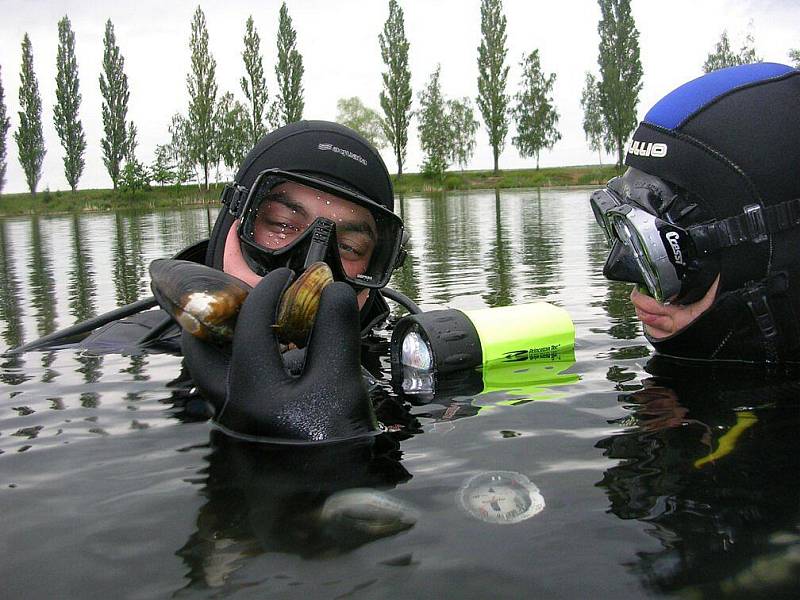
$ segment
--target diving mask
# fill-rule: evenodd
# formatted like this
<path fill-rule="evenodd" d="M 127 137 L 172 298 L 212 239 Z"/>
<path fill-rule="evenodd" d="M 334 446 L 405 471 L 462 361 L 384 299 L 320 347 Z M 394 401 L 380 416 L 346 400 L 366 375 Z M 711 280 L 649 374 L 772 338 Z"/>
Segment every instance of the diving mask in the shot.
<path fill-rule="evenodd" d="M 692 303 L 703 296 L 718 273 L 709 262 L 709 256 L 723 249 L 745 243 L 763 243 L 772 234 L 800 225 L 800 200 L 792 200 L 764 208 L 757 204 L 745 205 L 741 214 L 718 220 L 686 227 L 678 226 L 670 217 L 670 210 L 661 208 L 657 217 L 653 206 L 622 195 L 617 190 L 620 186 L 618 178 L 609 182 L 609 187 L 593 192 L 590 201 L 597 223 L 603 230 L 612 249 L 604 267 L 604 274 L 608 279 L 638 283 L 646 287 L 650 295 L 660 302 Z M 669 198 L 667 203 L 675 203 L 676 194 Z"/>
<path fill-rule="evenodd" d="M 402 247 L 403 221 L 391 211 L 356 191 L 341 184 L 305 174 L 269 169 L 260 173 L 250 190 L 239 186 L 229 186 L 223 194 L 223 201 L 240 221 L 237 231 L 246 262 L 257 274 L 262 275 L 278 267 L 286 266 L 298 272 L 313 262 L 324 261 L 331 267 L 335 279 L 346 281 L 357 287 L 380 288 L 387 284 L 393 271 L 402 264 L 406 254 Z"/>

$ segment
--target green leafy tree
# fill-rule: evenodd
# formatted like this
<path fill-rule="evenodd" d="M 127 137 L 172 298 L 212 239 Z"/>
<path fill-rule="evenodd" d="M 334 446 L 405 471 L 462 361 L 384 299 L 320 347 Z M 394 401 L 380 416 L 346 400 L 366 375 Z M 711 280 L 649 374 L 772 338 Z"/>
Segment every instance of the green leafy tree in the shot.
<path fill-rule="evenodd" d="M 20 106 L 18 130 L 13 134 L 17 144 L 19 160 L 26 177 L 27 184 L 32 195 L 36 195 L 36 190 L 41 174 L 41 169 L 45 153 L 42 129 L 42 105 L 33 65 L 32 45 L 26 32 L 22 42 L 22 64 L 20 74 L 19 102 Z"/>
<path fill-rule="evenodd" d="M 177 186 L 192 181 L 196 180 L 195 164 L 192 159 L 189 144 L 188 120 L 177 112 L 172 118 L 171 122 L 168 128 L 171 138 L 168 146 L 170 154 L 176 165 L 175 182 Z"/>
<path fill-rule="evenodd" d="M 427 85 L 419 94 L 418 99 L 420 107 L 418 111 L 420 146 L 425 154 L 425 158 L 422 166 L 423 173 L 439 181 L 443 180 L 445 172 L 449 165 L 449 161 L 452 155 L 452 138 L 451 123 L 447 110 L 447 104 L 441 93 L 440 80 L 440 65 L 431 75 Z"/>
<path fill-rule="evenodd" d="M 304 70 L 302 57 L 296 46 L 296 32 L 293 28 L 291 19 L 285 2 L 283 2 L 279 14 L 279 27 L 277 39 L 277 62 L 275 68 L 278 87 L 278 95 L 274 109 L 276 125 L 283 125 L 302 120 L 304 105 L 302 81 Z"/>
<path fill-rule="evenodd" d="M 518 134 L 512 140 L 523 158 L 535 156 L 537 171 L 539 167 L 540 151 L 544 148 L 550 149 L 562 137 L 557 127 L 559 118 L 559 114 L 553 103 L 552 93 L 556 75 L 552 73 L 546 76 L 542 70 L 538 49 L 535 49 L 521 61 L 522 73 L 520 84 L 520 90 L 515 96 L 516 103 L 512 110 Z"/>
<path fill-rule="evenodd" d="M 409 44 L 405 36 L 403 11 L 396 0 L 389 0 L 389 16 L 385 22 L 383 32 L 378 36 L 382 59 L 387 70 L 382 73 L 383 89 L 380 95 L 380 103 L 384 115 L 383 126 L 386 139 L 393 149 L 398 169 L 398 176 L 402 175 L 408 140 L 408 129 L 412 114 L 411 106 L 412 100 L 411 75 L 408 63 Z"/>
<path fill-rule="evenodd" d="M 502 12 L 502 0 L 481 0 L 481 27 L 482 39 L 478 51 L 478 94 L 477 103 L 484 121 L 493 151 L 494 167 L 495 175 L 499 170 L 499 156 L 503 149 L 508 129 L 508 113 L 509 97 L 506 93 L 506 86 L 509 67 L 504 65 L 507 52 L 506 43 L 506 18 Z"/>
<path fill-rule="evenodd" d="M 246 21 L 246 33 L 244 37 L 244 48 L 242 55 L 245 66 L 246 76 L 241 78 L 240 82 L 243 92 L 249 103 L 249 115 L 247 125 L 248 136 L 250 145 L 254 146 L 266 131 L 265 120 L 265 112 L 269 98 L 267 85 L 264 76 L 262 57 L 260 51 L 260 38 L 254 24 L 252 16 Z"/>
<path fill-rule="evenodd" d="M 369 141 L 375 148 L 384 148 L 389 144 L 385 133 L 380 115 L 374 110 L 364 105 L 360 99 L 354 96 L 349 98 L 342 98 L 337 101 L 337 114 L 336 121 L 356 131 Z"/>
<path fill-rule="evenodd" d="M 476 144 L 475 136 L 479 126 L 478 122 L 475 118 L 470 98 L 465 97 L 460 100 L 448 101 L 448 118 L 450 122 L 451 136 L 451 153 L 450 157 L 453 163 L 457 163 L 463 171 L 469 162 L 474 152 Z"/>
<path fill-rule="evenodd" d="M 174 182 L 176 174 L 176 165 L 172 154 L 168 144 L 164 144 L 156 146 L 153 162 L 150 168 L 150 172 L 151 180 L 163 187 Z"/>
<path fill-rule="evenodd" d="M 7 116 L 7 107 L 5 103 L 5 94 L 1 75 L 0 78 L 0 194 L 4 187 L 7 168 L 7 133 L 10 126 L 10 120 Z M 3 73 L 0 69 L 0 75 Z"/>
<path fill-rule="evenodd" d="M 601 19 L 598 25 L 600 37 L 598 62 L 600 69 L 600 102 L 606 127 L 617 153 L 617 165 L 620 169 L 623 165 L 625 142 L 637 124 L 636 108 L 642 86 L 642 70 L 638 39 L 639 35 L 630 8 L 630 0 L 598 0 L 601 11 Z"/>
<path fill-rule="evenodd" d="M 190 100 L 188 110 L 188 140 L 191 159 L 200 166 L 203 176 L 203 185 L 207 191 L 209 188 L 209 170 L 216 162 L 215 144 L 217 133 L 215 129 L 215 118 L 217 87 L 215 76 L 216 62 L 209 50 L 209 39 L 205 16 L 199 5 L 194 15 L 191 30 L 191 71 L 187 76 L 187 88 Z"/>
<path fill-rule="evenodd" d="M 79 89 L 78 69 L 75 54 L 75 37 L 69 18 L 65 15 L 58 23 L 59 43 L 57 53 L 56 102 L 54 113 L 54 123 L 65 153 L 63 161 L 65 176 L 73 193 L 77 188 L 78 182 L 82 174 L 85 163 L 83 156 L 86 145 L 82 124 L 78 116 L 81 100 Z"/>
<path fill-rule="evenodd" d="M 216 128 L 218 132 L 217 149 L 224 165 L 229 169 L 238 169 L 247 154 L 252 147 L 248 133 L 248 127 L 250 120 L 247 108 L 235 99 L 232 93 L 228 92 L 223 95 L 218 103 L 216 117 L 217 121 Z"/>
<path fill-rule="evenodd" d="M 613 143 L 606 129 L 601 106 L 599 85 L 593 74 L 587 72 L 583 91 L 581 97 L 581 105 L 584 111 L 583 126 L 585 136 L 592 149 L 598 153 L 599 162 L 602 167 L 602 150 L 609 152 L 613 149 Z"/>
<path fill-rule="evenodd" d="M 796 68 L 800 68 L 800 49 L 791 49 L 789 52 L 789 58 L 793 63 Z"/>
<path fill-rule="evenodd" d="M 134 195 L 138 191 L 149 188 L 150 174 L 147 168 L 134 156 L 127 160 L 120 174 L 120 190 Z"/>
<path fill-rule="evenodd" d="M 105 25 L 103 71 L 99 78 L 100 91 L 103 97 L 103 102 L 101 107 L 104 133 L 101 143 L 104 164 L 113 184 L 115 190 L 118 186 L 121 165 L 128 151 L 127 133 L 128 129 L 127 116 L 129 93 L 127 77 L 124 71 L 124 59 L 116 42 L 113 23 L 109 19 Z"/>
<path fill-rule="evenodd" d="M 716 43 L 714 51 L 708 54 L 707 58 L 702 68 L 704 73 L 708 73 L 723 68 L 745 64 L 760 62 L 762 59 L 757 56 L 755 49 L 755 43 L 752 34 L 747 33 L 741 47 L 738 52 L 732 50 L 730 40 L 726 30 L 723 30 L 719 41 Z"/>

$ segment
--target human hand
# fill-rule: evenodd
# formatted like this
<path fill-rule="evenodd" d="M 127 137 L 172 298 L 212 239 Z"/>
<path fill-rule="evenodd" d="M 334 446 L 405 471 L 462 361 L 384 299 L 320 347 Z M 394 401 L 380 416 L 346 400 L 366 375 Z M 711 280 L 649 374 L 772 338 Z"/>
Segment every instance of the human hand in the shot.
<path fill-rule="evenodd" d="M 655 340 L 667 337 L 679 332 L 695 320 L 711 306 L 716 298 L 716 294 L 719 282 L 719 275 L 703 297 L 694 303 L 688 305 L 668 304 L 663 304 L 634 288 L 630 296 L 636 312 L 637 318 L 643 323 L 646 333 Z"/>
<path fill-rule="evenodd" d="M 224 430 L 240 435 L 308 441 L 349 438 L 369 434 L 377 430 L 377 424 L 361 372 L 359 315 L 354 290 L 346 283 L 334 282 L 323 290 L 319 309 L 306 352 L 304 368 L 299 376 L 290 374 L 285 365 L 273 325 L 281 295 L 292 279 L 289 269 L 277 269 L 266 276 L 246 298 L 238 318 L 230 355 L 184 332 L 183 339 L 187 367 L 200 390 L 216 399 L 217 413 L 215 420 Z"/>

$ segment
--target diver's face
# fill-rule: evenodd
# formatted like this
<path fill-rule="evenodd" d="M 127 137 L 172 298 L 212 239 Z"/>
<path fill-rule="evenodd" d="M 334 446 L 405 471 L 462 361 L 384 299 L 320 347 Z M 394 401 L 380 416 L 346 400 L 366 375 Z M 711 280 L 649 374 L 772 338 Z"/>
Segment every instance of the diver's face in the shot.
<path fill-rule="evenodd" d="M 336 237 L 343 270 L 351 278 L 366 272 L 377 241 L 377 226 L 369 210 L 355 203 L 295 182 L 284 182 L 272 189 L 260 207 L 255 223 L 254 232 L 255 242 L 268 249 L 280 249 L 292 243 L 312 225 L 315 219 L 323 217 L 336 223 Z"/>
<path fill-rule="evenodd" d="M 284 182 L 269 192 L 273 197 L 264 202 L 257 218 L 255 229 L 255 242 L 267 248 L 280 249 L 290 244 L 300 235 L 319 217 L 325 217 L 336 223 L 336 233 L 339 253 L 344 271 L 350 278 L 365 272 L 377 243 L 377 229 L 374 218 L 366 208 L 345 199 L 293 182 Z M 239 219 L 230 227 L 226 240 L 222 270 L 255 287 L 261 279 L 247 264 L 243 256 L 237 232 L 239 224 Z M 363 307 L 369 295 L 369 289 L 361 289 L 357 295 L 359 309 Z"/>

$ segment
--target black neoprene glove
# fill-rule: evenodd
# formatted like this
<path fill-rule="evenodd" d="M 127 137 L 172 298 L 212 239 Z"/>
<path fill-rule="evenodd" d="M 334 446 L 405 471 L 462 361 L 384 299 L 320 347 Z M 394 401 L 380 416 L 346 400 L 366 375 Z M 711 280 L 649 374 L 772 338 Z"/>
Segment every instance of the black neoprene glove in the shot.
<path fill-rule="evenodd" d="M 187 368 L 197 386 L 217 408 L 215 420 L 224 430 L 249 436 L 302 441 L 315 441 L 350 438 L 375 432 L 378 428 L 360 366 L 360 333 L 359 314 L 354 289 L 342 282 L 334 282 L 323 290 L 320 306 L 305 355 L 305 364 L 300 376 L 291 375 L 285 365 L 273 326 L 281 294 L 291 281 L 292 272 L 287 269 L 278 269 L 268 274 L 248 296 L 239 315 L 230 352 L 196 338 L 187 332 L 183 332 L 182 343 Z"/>

